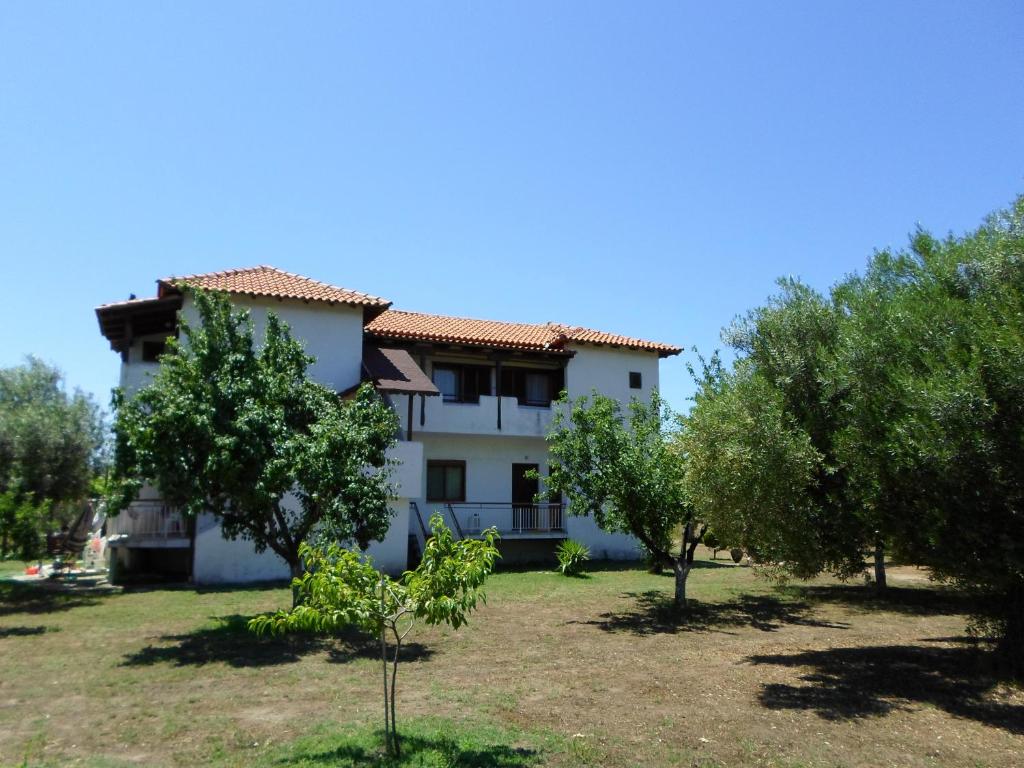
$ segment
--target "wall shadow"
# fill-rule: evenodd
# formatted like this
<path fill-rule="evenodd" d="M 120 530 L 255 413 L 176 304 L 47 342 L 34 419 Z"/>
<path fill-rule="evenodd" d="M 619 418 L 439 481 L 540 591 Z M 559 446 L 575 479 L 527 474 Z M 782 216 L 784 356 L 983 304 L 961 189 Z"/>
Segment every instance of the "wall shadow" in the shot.
<path fill-rule="evenodd" d="M 679 612 L 674 606 L 672 596 L 660 590 L 650 590 L 641 593 L 627 592 L 622 597 L 633 600 L 635 607 L 629 611 L 601 613 L 597 619 L 578 623 L 593 625 L 607 632 L 628 632 L 639 635 L 686 632 L 711 632 L 748 627 L 767 632 L 777 630 L 786 625 L 798 625 L 837 629 L 847 628 L 849 624 L 818 620 L 811 614 L 812 606 L 808 603 L 782 599 L 773 595 L 744 595 L 726 603 L 703 603 L 691 601 L 685 612 Z"/>
<path fill-rule="evenodd" d="M 500 745 L 466 746 L 444 736 L 428 737 L 410 735 L 401 737 L 402 759 L 397 760 L 384 754 L 378 750 L 351 744 L 342 744 L 333 749 L 302 750 L 275 761 L 274 765 L 287 766 L 291 765 L 314 766 L 358 765 L 370 768 L 398 768 L 402 766 L 440 765 L 464 768 L 528 768 L 539 765 L 541 755 L 534 750 Z M 383 731 L 377 734 L 379 743 L 384 743 Z"/>
<path fill-rule="evenodd" d="M 42 614 L 58 612 L 96 604 L 109 594 L 115 594 L 114 590 L 107 592 L 92 589 L 88 590 L 49 583 L 29 584 L 13 581 L 0 581 L 0 616 L 20 614 Z"/>
<path fill-rule="evenodd" d="M 758 697 L 762 705 L 769 709 L 811 710 L 826 720 L 846 720 L 883 716 L 891 712 L 911 709 L 918 705 L 934 706 L 956 716 L 977 721 L 1018 734 L 1024 734 L 1024 706 L 995 701 L 989 693 L 1001 681 L 993 674 L 989 655 L 969 645 L 954 648 L 927 646 L 897 645 L 862 647 L 843 647 L 789 654 L 754 655 L 746 660 L 753 665 L 773 665 L 792 668 L 809 667 L 810 671 L 800 676 L 803 685 L 773 683 L 764 685 Z"/>
<path fill-rule="evenodd" d="M 123 657 L 121 666 L 146 666 L 164 663 L 179 666 L 202 666 L 207 664 L 224 663 L 236 668 L 273 666 L 297 662 L 309 654 L 325 652 L 331 663 L 346 663 L 361 658 L 379 659 L 380 647 L 378 641 L 356 631 L 332 638 L 303 634 L 260 637 L 249 631 L 247 624 L 251 617 L 236 615 L 212 617 L 219 621 L 219 625 L 181 634 L 170 634 L 159 637 L 159 644 L 149 645 Z M 401 656 L 402 661 L 426 659 L 432 655 L 432 650 L 418 643 L 404 643 Z"/>

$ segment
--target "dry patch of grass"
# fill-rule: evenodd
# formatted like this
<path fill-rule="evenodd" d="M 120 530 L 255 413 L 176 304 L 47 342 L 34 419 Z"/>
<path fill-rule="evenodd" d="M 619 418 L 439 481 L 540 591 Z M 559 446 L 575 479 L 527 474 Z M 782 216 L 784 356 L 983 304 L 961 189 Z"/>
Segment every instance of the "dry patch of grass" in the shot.
<path fill-rule="evenodd" d="M 613 566 L 573 580 L 548 572 L 501 572 L 489 584 L 489 604 L 460 632 L 420 628 L 399 677 L 399 721 L 404 719 L 414 747 L 405 765 L 893 766 L 1014 765 L 1024 751 L 1024 694 L 990 676 L 984 651 L 964 640 L 964 599 L 922 581 L 913 569 L 894 569 L 892 595 L 878 600 L 862 587 L 822 580 L 778 590 L 755 578 L 750 568 L 704 560 L 691 576 L 691 595 L 699 602 L 684 619 L 670 609 L 672 578 Z M 244 630 L 247 617 L 289 604 L 285 587 L 224 590 L 165 589 L 109 595 L 65 595 L 0 582 L 0 764 L 57 765 L 389 765 L 374 752 L 380 701 L 373 644 L 354 636 L 333 643 L 313 638 L 256 639 Z"/>

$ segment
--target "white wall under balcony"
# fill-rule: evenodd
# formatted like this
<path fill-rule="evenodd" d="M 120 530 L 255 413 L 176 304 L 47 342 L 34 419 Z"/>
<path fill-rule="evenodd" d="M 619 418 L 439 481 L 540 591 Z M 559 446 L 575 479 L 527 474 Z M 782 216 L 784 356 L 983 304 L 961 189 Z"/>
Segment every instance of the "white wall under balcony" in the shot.
<path fill-rule="evenodd" d="M 501 397 L 501 430 L 497 428 L 498 396 L 481 395 L 478 403 L 462 403 L 444 402 L 442 397 L 425 397 L 422 405 L 425 409 L 424 424 L 420 424 L 420 399 L 414 396 L 413 421 L 413 440 L 418 432 L 429 432 L 433 433 L 530 437 L 544 437 L 550 428 L 552 408 L 521 406 L 515 397 Z M 402 424 L 403 433 L 407 432 L 408 405 L 407 396 L 392 396 Z"/>

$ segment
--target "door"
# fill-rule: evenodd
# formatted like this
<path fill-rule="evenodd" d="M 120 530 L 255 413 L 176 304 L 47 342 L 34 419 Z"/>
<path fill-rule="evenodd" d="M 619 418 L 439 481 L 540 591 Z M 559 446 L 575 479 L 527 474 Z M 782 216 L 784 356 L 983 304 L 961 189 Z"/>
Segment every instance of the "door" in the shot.
<path fill-rule="evenodd" d="M 538 509 L 534 502 L 534 498 L 538 491 L 538 480 L 534 478 L 526 478 L 525 473 L 530 470 L 539 470 L 539 464 L 526 464 L 516 463 L 512 465 L 512 483 L 513 530 L 535 530 L 539 528 Z"/>

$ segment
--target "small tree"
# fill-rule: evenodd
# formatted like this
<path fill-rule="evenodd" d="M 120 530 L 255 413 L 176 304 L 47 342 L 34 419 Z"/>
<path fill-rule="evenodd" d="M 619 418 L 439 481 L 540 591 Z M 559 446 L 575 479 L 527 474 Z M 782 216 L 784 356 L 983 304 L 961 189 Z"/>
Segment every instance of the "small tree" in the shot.
<path fill-rule="evenodd" d="M 694 552 L 703 534 L 704 526 L 698 524 L 684 494 L 682 456 L 671 445 L 677 418 L 655 391 L 649 404 L 635 399 L 628 406 L 628 420 L 624 417 L 618 401 L 596 393 L 572 401 L 562 398 L 547 439 L 551 456 L 550 473 L 545 480 L 548 489 L 568 497 L 568 513 L 581 516 L 592 515 L 602 530 L 632 534 L 643 544 L 653 562 L 672 569 L 675 575 L 675 606 L 682 610 L 686 603 L 686 582 L 693 563 Z M 678 553 L 673 551 L 676 532 L 682 528 L 682 541 Z"/>
<path fill-rule="evenodd" d="M 713 559 L 717 559 L 717 552 L 724 548 L 717 536 L 712 529 L 708 528 L 704 531 L 703 539 L 702 539 L 705 546 L 712 549 L 713 553 Z"/>
<path fill-rule="evenodd" d="M 269 313 L 263 344 L 257 348 L 248 311 L 233 311 L 226 296 L 195 291 L 195 301 L 202 323 L 194 328 L 182 321 L 183 344 L 172 339 L 151 384 L 130 398 L 116 391 L 114 510 L 126 508 L 146 482 L 156 485 L 164 497 L 194 517 L 208 510 L 219 520 L 225 537 L 251 540 L 258 552 L 269 548 L 286 560 L 294 577 L 302 573 L 300 545 L 317 528 L 340 541 L 354 541 L 364 550 L 372 539 L 382 539 L 390 525 L 387 449 L 395 440 L 397 417 L 368 384 L 360 388 L 352 401 L 344 401 L 334 392 L 308 378 L 305 370 L 313 361 L 276 316 Z M 286 506 L 285 497 L 292 494 L 298 503 Z"/>
<path fill-rule="evenodd" d="M 402 644 L 419 618 L 432 625 L 447 624 L 456 630 L 466 623 L 467 617 L 485 597 L 482 587 L 499 555 L 495 545 L 498 535 L 495 528 L 484 530 L 482 539 L 464 539 L 456 541 L 437 513 L 429 519 L 433 536 L 427 542 L 422 560 L 416 569 L 395 580 L 376 570 L 371 563 L 350 550 L 331 544 L 321 547 L 303 545 L 300 552 L 308 570 L 292 584 L 301 598 L 300 604 L 290 610 L 257 617 L 249 622 L 250 629 L 258 634 L 280 634 L 298 631 L 335 635 L 346 628 L 355 627 L 379 638 L 383 681 L 385 748 L 397 757 L 401 750 L 396 718 L 396 682 Z M 389 668 L 388 638 L 393 644 Z"/>

